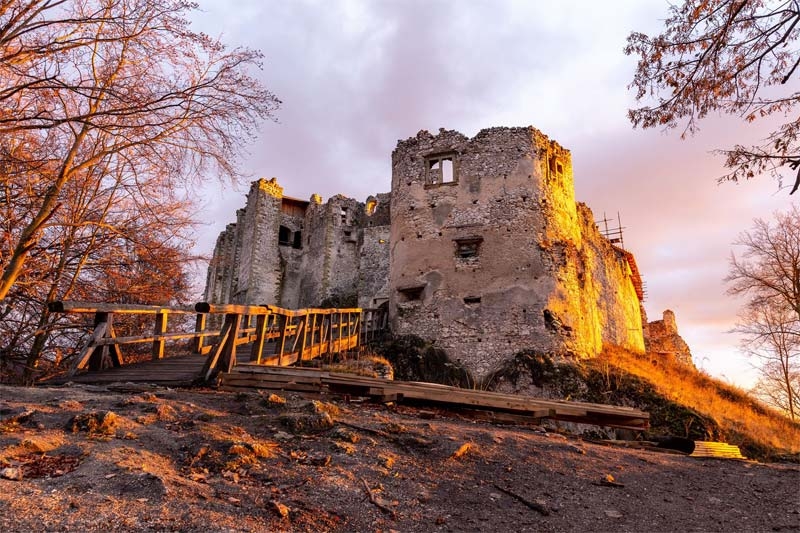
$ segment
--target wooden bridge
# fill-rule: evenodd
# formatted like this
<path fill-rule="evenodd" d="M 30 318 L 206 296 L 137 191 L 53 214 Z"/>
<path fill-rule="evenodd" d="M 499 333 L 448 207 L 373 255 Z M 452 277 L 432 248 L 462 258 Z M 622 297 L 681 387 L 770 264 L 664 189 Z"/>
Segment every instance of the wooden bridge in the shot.
<path fill-rule="evenodd" d="M 66 375 L 49 383 L 71 381 L 90 383 L 141 382 L 168 385 L 187 385 L 212 381 L 218 376 L 225 390 L 249 389 L 306 394 L 338 394 L 370 398 L 376 401 L 403 401 L 453 407 L 495 421 L 537 423 L 544 418 L 640 430 L 648 428 L 649 414 L 633 408 L 565 401 L 551 401 L 523 396 L 462 389 L 435 384 L 395 381 L 303 368 L 284 368 L 301 361 L 335 356 L 339 353 L 353 351 L 384 335 L 388 330 L 386 310 L 370 309 L 318 309 L 288 310 L 270 306 L 220 305 L 200 303 L 191 308 L 68 302 L 52 302 L 49 307 L 53 313 L 93 314 L 93 330 Z M 118 337 L 113 320 L 121 315 L 139 316 L 153 333 Z M 148 356 L 138 355 L 135 362 L 121 353 L 123 345 L 150 344 Z M 167 357 L 166 342 L 183 341 L 185 346 L 176 345 Z M 169 331 L 170 326 L 184 326 L 184 331 Z M 191 331 L 185 331 L 186 322 L 193 323 Z"/>
<path fill-rule="evenodd" d="M 302 360 L 329 357 L 342 352 L 353 351 L 380 337 L 388 330 L 386 310 L 357 308 L 288 310 L 273 306 L 217 305 L 201 302 L 192 308 L 58 301 L 48 304 L 52 313 L 93 314 L 93 331 L 66 374 L 55 381 L 101 382 L 120 381 L 142 381 L 178 385 L 211 380 L 221 372 L 230 372 L 239 361 L 262 365 L 288 366 Z M 132 336 L 117 336 L 113 320 L 121 315 L 133 315 L 145 322 L 152 322 L 151 333 Z M 144 343 L 151 344 L 150 356 L 143 359 L 140 353 L 136 358 L 126 357 L 121 350 L 123 346 Z M 188 315 L 194 315 L 193 331 L 185 331 Z M 168 358 L 166 344 L 184 340 L 184 345 L 174 344 Z M 184 331 L 169 331 L 170 327 L 183 327 Z M 222 324 L 214 328 L 209 325 Z"/>

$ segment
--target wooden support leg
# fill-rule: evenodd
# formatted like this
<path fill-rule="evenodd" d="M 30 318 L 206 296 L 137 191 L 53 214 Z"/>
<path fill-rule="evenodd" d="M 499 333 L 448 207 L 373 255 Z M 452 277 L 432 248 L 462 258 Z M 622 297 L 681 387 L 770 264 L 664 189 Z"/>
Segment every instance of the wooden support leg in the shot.
<path fill-rule="evenodd" d="M 93 371 L 102 369 L 103 365 L 103 354 L 108 352 L 103 346 L 98 350 L 96 344 L 100 339 L 105 337 L 108 332 L 110 313 L 106 312 L 96 312 L 94 322 L 95 327 L 92 338 L 89 340 L 77 362 L 77 365 L 71 370 L 70 375 L 74 374 L 74 372 L 88 364 L 88 370 Z"/>
<path fill-rule="evenodd" d="M 220 339 L 218 343 L 212 351 L 204 366 L 202 373 L 202 378 L 208 381 L 220 371 L 229 371 L 235 363 L 236 355 L 236 343 L 241 319 L 241 315 L 237 314 L 227 314 L 220 335 Z"/>
<path fill-rule="evenodd" d="M 279 337 L 276 344 L 278 355 L 278 366 L 283 366 L 283 357 L 286 345 L 286 341 L 287 329 L 290 323 L 289 317 L 282 315 L 277 315 L 278 322 L 278 326 L 280 333 Z"/>
<path fill-rule="evenodd" d="M 119 345 L 115 344 L 108 345 L 108 353 L 111 365 L 116 368 L 121 367 L 124 363 L 121 349 Z M 115 338 L 116 336 L 113 326 L 113 314 L 109 314 L 108 321 L 108 338 Z"/>

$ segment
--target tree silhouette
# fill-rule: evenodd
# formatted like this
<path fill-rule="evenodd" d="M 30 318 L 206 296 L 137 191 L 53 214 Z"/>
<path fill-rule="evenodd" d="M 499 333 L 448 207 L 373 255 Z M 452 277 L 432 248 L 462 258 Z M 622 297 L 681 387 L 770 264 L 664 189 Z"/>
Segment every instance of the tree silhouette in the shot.
<path fill-rule="evenodd" d="M 794 420 L 800 391 L 800 210 L 794 205 L 788 212 L 776 214 L 775 224 L 757 218 L 752 230 L 742 233 L 736 243 L 744 250 L 739 258 L 732 254 L 729 274 L 726 279 L 730 284 L 729 293 L 748 297 L 740 317 L 740 323 L 736 330 L 744 335 L 743 347 L 746 353 L 755 358 L 762 377 L 758 389 L 759 396 L 773 405 L 786 411 Z"/>

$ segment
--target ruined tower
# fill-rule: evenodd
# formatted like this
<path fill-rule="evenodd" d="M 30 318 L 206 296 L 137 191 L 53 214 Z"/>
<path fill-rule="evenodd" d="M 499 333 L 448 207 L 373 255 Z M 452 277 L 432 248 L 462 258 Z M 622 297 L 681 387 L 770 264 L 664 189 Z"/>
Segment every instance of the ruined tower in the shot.
<path fill-rule="evenodd" d="M 616 248 L 598 233 L 589 208 L 575 203 L 570 153 L 533 127 L 484 129 L 471 139 L 457 132 L 442 129 L 437 136 L 424 131 L 398 144 L 392 155 L 392 177 L 390 283 L 390 317 L 394 333 L 414 333 L 435 342 L 480 377 L 521 349 L 572 353 L 583 357 L 597 354 L 605 342 L 643 351 L 640 303 L 633 272 L 625 252 Z"/>
<path fill-rule="evenodd" d="M 360 304 L 364 307 L 376 306 L 388 300 L 387 278 L 389 255 L 389 195 L 381 194 L 368 199 L 367 205 L 338 194 L 325 202 L 316 193 L 307 201 L 285 196 L 275 177 L 269 180 L 263 178 L 252 183 L 244 208 L 237 210 L 236 223 L 228 225 L 218 238 L 208 270 L 205 299 L 213 303 L 270 304 L 292 309 L 321 306 L 354 307 Z"/>

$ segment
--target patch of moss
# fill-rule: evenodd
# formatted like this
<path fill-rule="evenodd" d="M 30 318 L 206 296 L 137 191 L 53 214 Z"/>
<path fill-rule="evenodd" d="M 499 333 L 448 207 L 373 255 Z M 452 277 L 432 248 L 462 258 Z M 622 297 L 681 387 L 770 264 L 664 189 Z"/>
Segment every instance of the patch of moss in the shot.
<path fill-rule="evenodd" d="M 553 395 L 566 399 L 576 399 L 584 394 L 585 384 L 584 369 L 578 365 L 568 363 L 566 357 L 530 350 L 523 350 L 507 361 L 498 369 L 485 378 L 483 389 L 492 389 L 496 383 L 502 380 L 508 381 L 515 387 L 522 385 L 524 380 L 539 388 L 546 390 Z"/>
<path fill-rule="evenodd" d="M 448 356 L 446 352 L 421 338 L 413 335 L 406 335 L 391 338 L 375 345 L 374 350 L 389 361 L 394 369 L 394 379 L 409 381 L 420 381 L 443 384 L 465 388 L 474 388 L 475 382 L 470 372 L 460 363 L 452 361 Z"/>

